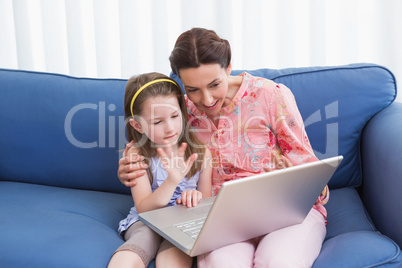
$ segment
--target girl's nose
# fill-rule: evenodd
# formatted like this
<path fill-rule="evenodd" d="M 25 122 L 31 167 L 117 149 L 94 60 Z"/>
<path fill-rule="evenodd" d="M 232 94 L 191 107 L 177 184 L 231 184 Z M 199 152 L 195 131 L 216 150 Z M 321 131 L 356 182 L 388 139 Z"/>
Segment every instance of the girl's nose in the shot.
<path fill-rule="evenodd" d="M 173 122 L 171 120 L 167 120 L 167 121 L 164 126 L 165 133 L 169 133 L 173 131 Z"/>

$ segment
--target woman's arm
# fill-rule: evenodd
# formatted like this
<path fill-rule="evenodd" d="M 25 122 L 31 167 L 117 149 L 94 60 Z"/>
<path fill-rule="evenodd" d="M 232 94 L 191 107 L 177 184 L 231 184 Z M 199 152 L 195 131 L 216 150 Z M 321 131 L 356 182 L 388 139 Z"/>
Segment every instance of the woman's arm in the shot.
<path fill-rule="evenodd" d="M 292 165 L 297 165 L 308 162 L 318 161 L 318 159 L 315 155 L 304 127 L 304 123 L 293 94 L 285 85 L 277 85 L 274 91 L 278 100 L 277 105 L 271 107 L 271 116 L 273 116 L 272 122 L 274 122 L 274 131 L 281 150 L 286 157 L 290 161 Z M 328 202 L 329 196 L 329 191 L 328 186 L 326 186 L 314 205 L 321 207 Z"/>
<path fill-rule="evenodd" d="M 127 144 L 125 149 L 123 153 L 123 157 L 119 160 L 118 177 L 122 184 L 128 187 L 132 187 L 137 184 L 136 179 L 146 174 L 146 169 L 148 168 L 147 164 L 143 162 L 144 158 L 143 156 L 136 153 L 129 153 L 129 149 L 133 148 L 134 141 Z"/>
<path fill-rule="evenodd" d="M 293 165 L 298 165 L 303 163 L 316 161 L 318 160 L 313 151 L 304 127 L 304 123 L 292 92 L 285 85 L 277 84 L 272 92 L 273 96 L 270 98 L 277 100 L 274 105 L 269 106 L 273 130 L 282 153 L 287 157 Z"/>

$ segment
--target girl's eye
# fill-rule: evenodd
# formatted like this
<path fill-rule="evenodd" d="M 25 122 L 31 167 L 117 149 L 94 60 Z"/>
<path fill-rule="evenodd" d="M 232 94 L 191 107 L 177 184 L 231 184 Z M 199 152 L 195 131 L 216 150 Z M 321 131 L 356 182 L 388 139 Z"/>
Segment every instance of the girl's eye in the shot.
<path fill-rule="evenodd" d="M 176 114 L 172 116 L 172 118 L 176 118 L 180 115 Z"/>
<path fill-rule="evenodd" d="M 157 121 L 152 124 L 156 125 L 159 124 L 161 121 Z"/>

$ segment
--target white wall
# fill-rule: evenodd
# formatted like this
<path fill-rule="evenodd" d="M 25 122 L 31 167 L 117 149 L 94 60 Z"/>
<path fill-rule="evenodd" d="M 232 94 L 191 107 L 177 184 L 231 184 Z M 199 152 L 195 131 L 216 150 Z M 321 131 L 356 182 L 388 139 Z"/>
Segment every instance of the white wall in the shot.
<path fill-rule="evenodd" d="M 0 67 L 44 71 L 68 74 L 76 76 L 127 78 L 134 74 L 152 71 L 156 71 L 168 74 L 170 70 L 168 57 L 178 35 L 185 30 L 198 26 L 213 29 L 220 35 L 230 41 L 233 51 L 233 65 L 234 69 L 279 68 L 324 65 L 339 65 L 360 62 L 368 62 L 380 64 L 390 69 L 396 76 L 398 81 L 402 81 L 402 54 L 398 50 L 402 45 L 402 32 L 399 27 L 402 23 L 402 1 L 398 0 L 136 0 L 0 0 Z M 402 102 L 402 93 L 397 99 Z"/>

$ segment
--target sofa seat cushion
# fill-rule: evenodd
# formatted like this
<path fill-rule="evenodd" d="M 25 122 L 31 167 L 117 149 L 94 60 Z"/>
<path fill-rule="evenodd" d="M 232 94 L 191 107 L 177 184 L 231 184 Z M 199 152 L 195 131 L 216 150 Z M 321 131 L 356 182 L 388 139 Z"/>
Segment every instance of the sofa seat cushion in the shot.
<path fill-rule="evenodd" d="M 0 251 L 0 262 L 2 267 L 106 267 L 113 253 L 123 242 L 117 232 L 118 224 L 120 220 L 126 217 L 133 202 L 131 196 L 120 194 L 84 190 L 80 190 L 13 182 L 0 181 L 0 204 L 7 204 L 0 206 L 0 235 L 3 247 Z M 21 251 L 25 258 L 21 258 L 21 254 L 14 254 Z"/>
<path fill-rule="evenodd" d="M 330 190 L 330 197 L 329 202 L 325 205 L 328 215 L 327 234 L 326 239 L 329 239 L 338 235 L 345 233 L 359 231 L 376 231 L 375 227 L 366 211 L 358 193 L 354 188 L 343 188 L 341 189 Z"/>
<path fill-rule="evenodd" d="M 320 254 L 313 266 L 314 268 L 321 267 L 333 268 L 344 267 L 344 268 L 348 267 L 352 268 L 359 267 L 377 267 L 383 265 L 386 267 L 400 267 L 401 256 L 399 248 L 393 241 L 377 232 L 365 231 L 357 231 L 343 234 L 328 240 L 324 243 Z"/>
<path fill-rule="evenodd" d="M 354 188 L 341 188 L 343 189 L 330 190 L 330 199 L 326 206 L 328 215 L 327 235 L 320 254 L 313 267 L 376 267 L 380 265 L 385 265 L 385 267 L 395 267 L 392 265 L 399 265 L 402 258 L 398 245 L 393 241 L 387 237 L 379 233 L 374 226 L 357 192 Z"/>

